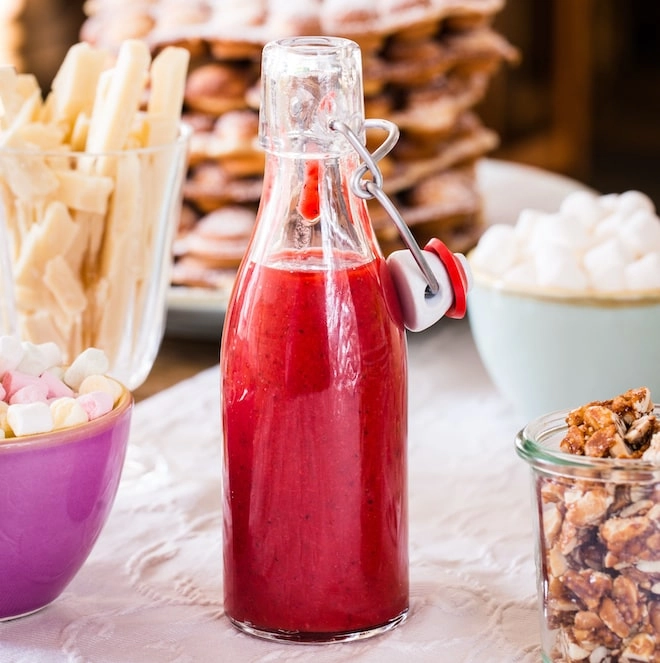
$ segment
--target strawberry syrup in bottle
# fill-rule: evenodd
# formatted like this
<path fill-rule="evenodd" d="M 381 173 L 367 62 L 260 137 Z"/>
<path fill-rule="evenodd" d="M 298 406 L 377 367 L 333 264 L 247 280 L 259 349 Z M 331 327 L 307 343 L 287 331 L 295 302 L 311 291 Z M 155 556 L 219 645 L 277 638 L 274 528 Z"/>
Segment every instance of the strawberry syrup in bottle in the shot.
<path fill-rule="evenodd" d="M 360 50 L 354 42 L 338 38 L 304 37 L 269 43 L 263 53 L 260 140 L 267 153 L 263 194 L 251 243 L 240 267 L 224 323 L 221 356 L 222 416 L 224 441 L 223 484 L 225 612 L 238 629 L 264 638 L 309 642 L 331 642 L 368 637 L 392 628 L 405 618 L 408 608 L 407 424 L 407 353 L 403 319 L 393 282 L 376 241 L 364 200 L 353 194 L 348 182 L 360 163 L 348 140 L 329 126 L 334 118 L 343 121 L 362 137 L 364 117 Z"/>

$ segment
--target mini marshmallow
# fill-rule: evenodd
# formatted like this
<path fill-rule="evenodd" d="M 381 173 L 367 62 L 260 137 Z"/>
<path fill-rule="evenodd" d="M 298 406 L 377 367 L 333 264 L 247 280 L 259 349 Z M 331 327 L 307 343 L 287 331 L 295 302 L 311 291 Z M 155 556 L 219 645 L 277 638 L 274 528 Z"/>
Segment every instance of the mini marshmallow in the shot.
<path fill-rule="evenodd" d="M 90 375 L 106 373 L 109 367 L 109 363 L 106 355 L 102 350 L 92 347 L 85 350 L 79 354 L 65 372 L 64 377 L 64 382 L 73 389 L 77 391 L 84 378 Z"/>
<path fill-rule="evenodd" d="M 514 229 L 511 225 L 499 224 L 491 225 L 483 234 L 473 253 L 472 260 L 476 266 L 484 271 L 494 275 L 500 275 L 515 263 L 517 252 L 517 245 L 514 235 Z"/>
<path fill-rule="evenodd" d="M 40 383 L 38 384 L 30 384 L 15 391 L 8 401 L 10 405 L 21 403 L 46 402 L 48 392 L 46 386 Z"/>
<path fill-rule="evenodd" d="M 79 395 L 77 401 L 87 413 L 89 420 L 93 420 L 111 411 L 114 405 L 113 398 L 109 393 L 102 391 L 94 391 Z"/>
<path fill-rule="evenodd" d="M 47 397 L 50 399 L 64 397 L 71 397 L 74 395 L 74 391 L 67 385 L 56 375 L 50 370 L 45 370 L 40 377 L 40 382 L 47 388 Z"/>
<path fill-rule="evenodd" d="M 15 370 L 23 358 L 24 350 L 21 343 L 17 338 L 10 336 L 0 336 L 0 379 L 8 371 Z"/>
<path fill-rule="evenodd" d="M 597 290 L 606 291 L 619 291 L 625 288 L 624 270 L 629 261 L 625 248 L 618 238 L 612 238 L 596 246 L 584 254 L 584 267 L 587 273 L 592 287 Z"/>
<path fill-rule="evenodd" d="M 558 244 L 572 249 L 576 249 L 588 246 L 589 242 L 588 230 L 579 223 L 572 217 L 555 214 L 546 214 L 539 218 L 533 230 L 526 250 L 534 253 L 541 250 L 549 244 Z"/>
<path fill-rule="evenodd" d="M 113 400 L 113 404 L 116 404 L 119 400 L 123 392 L 121 385 L 116 381 L 104 375 L 90 375 L 85 378 L 80 385 L 78 392 L 82 394 L 98 391 L 109 393 Z"/>
<path fill-rule="evenodd" d="M 61 363 L 63 359 L 62 354 L 57 345 L 52 342 L 48 342 L 40 344 L 35 344 L 24 340 L 22 344 L 24 355 L 21 361 L 17 366 L 17 370 L 30 375 L 39 376 L 46 370 Z"/>
<path fill-rule="evenodd" d="M 640 210 L 631 215 L 619 229 L 618 235 L 621 241 L 630 251 L 635 259 L 651 252 L 660 251 L 660 219 L 654 214 L 646 210 Z"/>
<path fill-rule="evenodd" d="M 503 282 L 512 285 L 519 285 L 523 286 L 538 283 L 535 266 L 532 260 L 528 260 L 515 266 L 506 272 L 503 276 Z"/>
<path fill-rule="evenodd" d="M 40 379 L 39 377 L 20 372 L 16 370 L 12 370 L 5 373 L 2 380 L 2 385 L 6 393 L 5 398 L 10 400 L 17 391 L 29 385 L 36 385 L 40 384 Z"/>
<path fill-rule="evenodd" d="M 7 421 L 14 435 L 21 436 L 49 432 L 53 430 L 53 422 L 49 404 L 42 402 L 41 402 L 8 405 L 7 413 Z"/>
<path fill-rule="evenodd" d="M 619 196 L 621 194 L 613 193 L 605 194 L 599 197 L 598 203 L 600 207 L 604 214 L 608 214 L 616 212 Z"/>
<path fill-rule="evenodd" d="M 604 215 L 604 211 L 599 203 L 599 197 L 594 193 L 589 191 L 579 190 L 570 193 L 565 197 L 560 206 L 559 211 L 560 215 L 564 217 L 572 218 L 574 222 L 579 224 L 586 230 L 592 230 Z"/>
<path fill-rule="evenodd" d="M 523 209 L 520 213 L 518 218 L 514 227 L 514 234 L 520 246 L 528 246 L 534 233 L 535 229 L 540 218 L 544 217 L 546 213 L 530 209 Z"/>
<path fill-rule="evenodd" d="M 535 265 L 538 283 L 542 286 L 564 288 L 574 290 L 584 289 L 587 285 L 587 278 L 575 254 L 569 247 L 558 244 L 548 244 L 537 251 L 535 255 Z"/>
<path fill-rule="evenodd" d="M 660 289 L 660 252 L 654 252 L 646 255 L 634 262 L 626 266 L 624 270 L 624 277 L 627 289 L 634 290 Z"/>
<path fill-rule="evenodd" d="M 0 429 L 3 433 L 5 438 L 13 436 L 13 432 L 7 420 L 7 411 L 9 406 L 5 401 L 0 401 Z"/>
<path fill-rule="evenodd" d="M 622 215 L 615 211 L 605 216 L 594 229 L 593 235 L 594 241 L 594 245 L 613 237 L 618 237 L 622 227 L 624 226 L 626 219 Z"/>
<path fill-rule="evenodd" d="M 643 210 L 655 215 L 655 206 L 652 200 L 645 194 L 639 191 L 633 190 L 629 190 L 619 195 L 616 206 L 617 211 L 625 217 L 631 216 L 635 212 Z"/>
<path fill-rule="evenodd" d="M 75 397 L 62 397 L 51 401 L 50 406 L 54 429 L 60 429 L 88 422 L 89 418 L 87 412 Z"/>

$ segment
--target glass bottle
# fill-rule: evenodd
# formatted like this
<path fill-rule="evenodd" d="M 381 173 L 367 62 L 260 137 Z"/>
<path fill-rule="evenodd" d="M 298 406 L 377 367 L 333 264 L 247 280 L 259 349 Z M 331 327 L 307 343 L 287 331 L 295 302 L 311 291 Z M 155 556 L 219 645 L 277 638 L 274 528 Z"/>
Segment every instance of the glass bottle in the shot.
<path fill-rule="evenodd" d="M 260 141 L 267 154 L 263 193 L 253 237 L 239 270 L 225 318 L 221 352 L 222 416 L 224 439 L 224 573 L 225 613 L 240 630 L 271 639 L 313 642 L 352 640 L 383 632 L 403 621 L 408 609 L 407 422 L 407 350 L 401 310 L 390 273 L 376 241 L 364 200 L 352 192 L 349 179 L 359 166 L 359 157 L 346 138 L 330 125 L 339 119 L 364 141 L 364 113 L 360 47 L 345 38 L 301 37 L 272 42 L 263 49 Z"/>

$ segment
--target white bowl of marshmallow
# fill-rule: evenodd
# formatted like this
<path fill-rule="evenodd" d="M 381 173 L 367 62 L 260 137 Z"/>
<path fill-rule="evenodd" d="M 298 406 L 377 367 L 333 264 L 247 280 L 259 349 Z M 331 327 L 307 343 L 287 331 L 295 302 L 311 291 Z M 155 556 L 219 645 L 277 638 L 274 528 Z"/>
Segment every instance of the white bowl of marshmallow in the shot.
<path fill-rule="evenodd" d="M 634 387 L 647 386 L 654 393 L 660 392 L 660 222 L 651 198 L 638 191 L 602 195 L 582 190 L 568 194 L 555 213 L 524 209 L 512 225 L 500 224 L 489 226 L 468 258 L 475 284 L 468 297 L 468 314 L 474 340 L 483 362 L 497 389 L 528 419 L 553 411 L 604 398 Z"/>

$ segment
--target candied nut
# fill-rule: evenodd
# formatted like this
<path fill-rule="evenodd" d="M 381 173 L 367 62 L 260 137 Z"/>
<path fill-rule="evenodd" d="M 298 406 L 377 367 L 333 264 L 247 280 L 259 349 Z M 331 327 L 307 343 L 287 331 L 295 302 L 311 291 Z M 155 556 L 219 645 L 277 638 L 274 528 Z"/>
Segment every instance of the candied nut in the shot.
<path fill-rule="evenodd" d="M 636 419 L 652 410 L 653 406 L 650 390 L 646 387 L 631 389 L 620 395 L 612 399 L 610 407 L 628 426 Z"/>
<path fill-rule="evenodd" d="M 566 489 L 564 484 L 553 480 L 544 480 L 540 482 L 540 494 L 543 503 L 558 503 L 559 505 L 563 505 L 565 492 Z"/>
<path fill-rule="evenodd" d="M 629 518 L 622 518 L 614 517 L 607 520 L 600 526 L 599 531 L 600 535 L 606 544 L 609 551 L 618 554 L 624 553 L 634 540 L 649 535 L 652 525 L 646 517 L 642 516 L 634 516 Z"/>
<path fill-rule="evenodd" d="M 570 425 L 563 440 L 561 441 L 560 446 L 561 450 L 576 455 L 584 455 L 584 450 L 586 439 L 584 434 L 581 430 L 578 425 Z"/>
<path fill-rule="evenodd" d="M 588 431 L 596 431 L 614 425 L 621 434 L 625 431 L 624 426 L 618 415 L 604 405 L 597 404 L 586 407 L 583 414 L 583 421 Z"/>
<path fill-rule="evenodd" d="M 610 652 L 608 648 L 604 646 L 599 646 L 590 653 L 589 659 L 589 663 L 611 663 L 612 659 Z"/>
<path fill-rule="evenodd" d="M 578 527 L 566 520 L 563 520 L 562 527 L 557 542 L 562 553 L 567 555 L 574 551 L 579 544 L 586 538 L 586 534 L 583 529 Z"/>
<path fill-rule="evenodd" d="M 611 592 L 613 588 L 612 579 L 608 574 L 588 569 L 584 569 L 578 572 L 570 569 L 564 573 L 562 580 L 564 584 L 588 609 L 592 610 L 597 609 L 603 597 Z"/>
<path fill-rule="evenodd" d="M 566 558 L 561 551 L 556 548 L 558 547 L 553 547 L 548 554 L 548 563 L 549 571 L 554 577 L 559 577 L 566 573 L 569 567 Z"/>
<path fill-rule="evenodd" d="M 622 508 L 618 514 L 619 517 L 624 518 L 630 517 L 630 516 L 647 514 L 653 506 L 653 500 L 645 499 L 628 504 L 625 508 Z"/>
<path fill-rule="evenodd" d="M 560 532 L 563 521 L 563 515 L 562 511 L 556 503 L 544 503 L 542 510 L 542 525 L 545 544 L 549 549 L 555 542 Z"/>
<path fill-rule="evenodd" d="M 655 434 L 660 433 L 660 424 L 652 412 L 653 406 L 649 389 L 644 387 L 637 389 L 632 389 L 609 401 L 595 401 L 570 411 L 566 418 L 568 429 L 560 445 L 560 449 L 569 453 L 595 457 L 633 458 L 642 456 L 649 447 Z M 660 440 L 657 441 L 658 449 L 653 451 L 656 456 L 660 456 Z"/>
<path fill-rule="evenodd" d="M 603 622 L 595 612 L 589 611 L 582 611 L 575 614 L 573 632 L 575 639 L 581 646 L 595 650 L 600 646 L 610 649 L 618 647 L 621 641 Z M 597 658 L 594 660 L 602 660 Z"/>
<path fill-rule="evenodd" d="M 622 663 L 650 663 L 657 660 L 654 656 L 655 648 L 655 638 L 647 633 L 637 633 L 629 642 L 622 652 L 621 659 Z"/>
<path fill-rule="evenodd" d="M 641 417 L 633 421 L 624 436 L 625 442 L 631 447 L 636 450 L 647 449 L 649 446 L 656 427 L 656 417 L 652 414 L 646 414 Z"/>
<path fill-rule="evenodd" d="M 633 626 L 641 620 L 642 612 L 639 604 L 640 598 L 636 584 L 626 576 L 620 575 L 615 578 L 612 584 L 612 591 L 611 595 L 616 604 L 618 611 L 628 625 Z"/>
<path fill-rule="evenodd" d="M 660 635 L 660 602 L 653 601 L 648 605 L 649 619 L 649 624 L 652 629 L 654 633 Z"/>
<path fill-rule="evenodd" d="M 580 646 L 575 640 L 570 632 L 566 630 L 562 630 L 559 635 L 558 644 L 564 658 L 558 660 L 571 662 L 576 661 L 583 661 L 587 659 L 590 651 Z"/>
<path fill-rule="evenodd" d="M 609 597 L 604 597 L 598 613 L 604 624 L 614 633 L 621 638 L 627 638 L 630 634 L 630 627 L 618 609 L 616 603 Z"/>
<path fill-rule="evenodd" d="M 583 527 L 599 523 L 605 516 L 609 507 L 613 501 L 613 497 L 605 488 L 597 486 L 589 490 L 582 492 L 579 497 L 570 503 L 567 508 L 565 517 L 567 521 L 578 527 Z"/>

